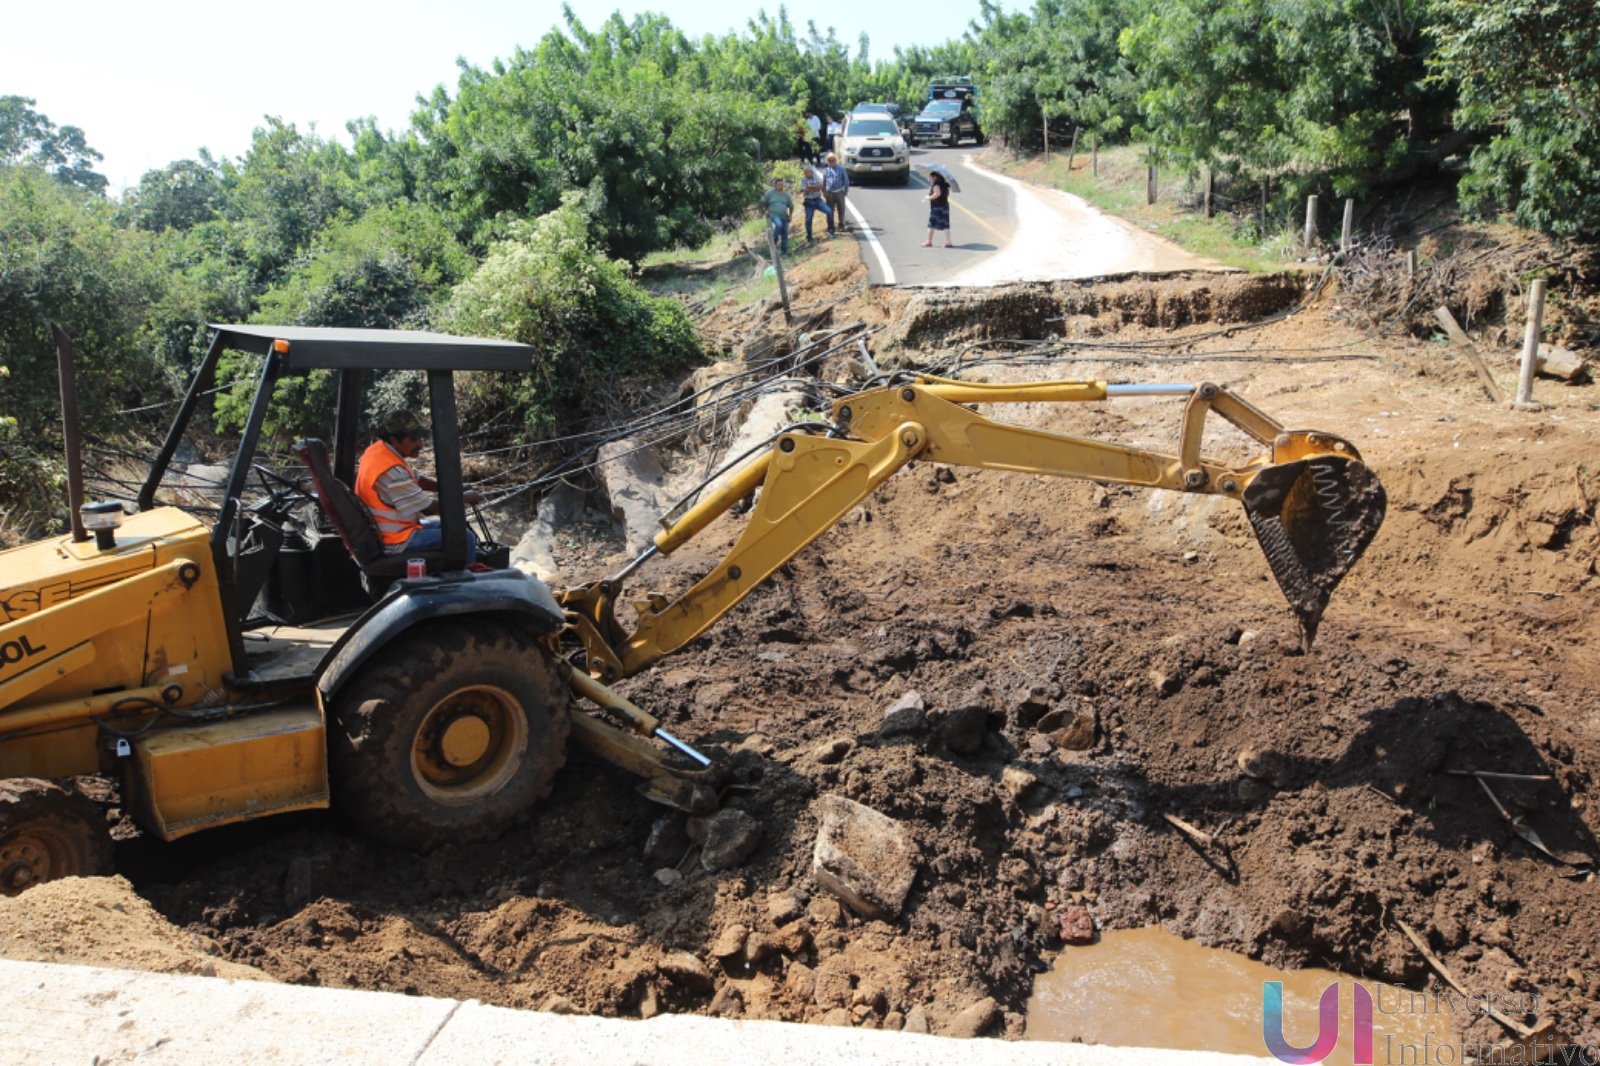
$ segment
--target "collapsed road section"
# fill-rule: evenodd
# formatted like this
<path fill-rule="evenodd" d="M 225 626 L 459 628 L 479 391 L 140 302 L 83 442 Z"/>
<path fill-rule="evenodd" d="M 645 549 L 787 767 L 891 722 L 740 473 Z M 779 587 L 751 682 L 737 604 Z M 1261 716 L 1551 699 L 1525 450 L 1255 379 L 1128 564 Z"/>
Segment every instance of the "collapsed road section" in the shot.
<path fill-rule="evenodd" d="M 725 756 L 715 815 L 666 813 L 632 791 L 636 779 L 576 750 L 528 821 L 485 845 L 449 844 L 425 856 L 380 844 L 324 815 L 294 815 L 165 845 L 132 838 L 118 845 L 118 866 L 167 919 L 211 939 L 222 956 L 287 981 L 402 991 L 627 1017 L 686 1011 L 956 1034 L 1021 1034 L 1032 976 L 1066 945 L 1101 928 L 1155 924 L 1285 965 L 1316 963 L 1391 980 L 1424 980 L 1431 964 L 1395 922 L 1402 919 L 1467 987 L 1528 986 L 1575 1039 L 1596 1025 L 1592 981 L 1576 963 L 1592 950 L 1593 771 L 1600 748 L 1581 707 L 1594 667 L 1572 651 L 1592 628 L 1594 475 L 1553 476 L 1595 443 L 1583 425 L 1548 422 L 1537 457 L 1505 456 L 1501 413 L 1423 417 L 1454 403 L 1458 372 L 1427 349 L 1370 351 L 1313 308 L 1241 332 L 1246 316 L 1170 330 L 1086 315 L 1019 338 L 1027 363 L 974 366 L 1003 346 L 872 344 L 876 367 L 919 362 L 969 386 L 1038 380 L 1217 381 L 1267 408 L 1287 428 L 1314 425 L 1356 440 L 1391 492 L 1388 521 L 1341 586 L 1309 654 L 1261 556 L 1247 511 L 1220 495 L 919 465 L 882 485 L 681 651 L 608 686 L 695 748 Z M 1029 429 L 1173 450 L 1183 398 L 1146 395 L 1111 404 L 1020 403 L 1016 423 Z M 736 514 L 649 566 L 657 587 L 693 587 L 738 540 Z M 551 561 L 564 572 L 611 573 L 634 557 L 610 537 L 579 544 L 574 523 Z M 1172 288 L 1151 303 L 1194 305 L 1201 297 Z M 1562 597 L 1526 602 L 1516 589 L 1555 589 Z M 1535 830 L 1548 856 L 1520 837 L 1511 819 Z M 1207 451 L 1248 440 L 1230 427 Z"/>

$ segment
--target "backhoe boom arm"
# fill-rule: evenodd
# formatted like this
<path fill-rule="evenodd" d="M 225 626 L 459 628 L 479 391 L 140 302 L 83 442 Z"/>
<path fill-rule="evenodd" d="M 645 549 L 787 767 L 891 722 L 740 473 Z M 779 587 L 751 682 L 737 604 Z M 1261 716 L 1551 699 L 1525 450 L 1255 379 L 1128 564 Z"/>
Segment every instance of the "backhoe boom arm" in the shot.
<path fill-rule="evenodd" d="M 1216 384 L 1123 386 L 1099 382 L 970 383 L 922 375 L 906 383 L 862 391 L 836 403 L 828 436 L 791 430 L 656 537 L 653 552 L 671 553 L 759 487 L 760 494 L 739 537 L 722 562 L 673 601 L 655 594 L 635 604 L 639 620 L 632 634 L 624 631 L 612 614 L 623 587 L 620 577 L 602 580 L 559 594 L 594 672 L 605 681 L 632 676 L 702 634 L 773 572 L 838 521 L 898 470 L 918 459 L 986 469 L 1034 473 L 1188 492 L 1221 494 L 1240 500 L 1300 623 L 1307 648 L 1332 590 L 1374 535 L 1383 513 L 1383 492 L 1350 443 L 1323 433 L 1285 430 L 1280 423 Z M 1095 402 L 1131 395 L 1187 396 L 1176 455 L 996 422 L 967 404 Z M 1212 411 L 1268 449 L 1235 465 L 1200 455 L 1206 418 Z"/>

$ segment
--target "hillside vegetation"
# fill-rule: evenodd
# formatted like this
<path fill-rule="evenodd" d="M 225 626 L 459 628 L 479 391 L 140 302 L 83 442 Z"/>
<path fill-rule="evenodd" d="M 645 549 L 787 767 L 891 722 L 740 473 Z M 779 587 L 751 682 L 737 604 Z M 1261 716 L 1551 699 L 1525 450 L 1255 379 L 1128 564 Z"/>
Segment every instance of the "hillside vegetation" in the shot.
<path fill-rule="evenodd" d="M 761 13 L 741 33 L 690 39 L 658 15 L 585 26 L 570 13 L 540 40 L 421 96 L 409 129 L 382 131 L 370 120 L 351 121 L 346 143 L 269 118 L 242 157 L 174 160 L 116 198 L 95 168 L 94 131 L 56 123 L 24 95 L 0 96 L 0 507 L 0 537 L 61 527 L 59 435 L 50 323 L 60 323 L 78 344 L 84 416 L 99 438 L 138 451 L 151 440 L 203 349 L 205 322 L 252 321 L 351 327 L 435 328 L 528 340 L 542 353 L 529 381 L 473 392 L 468 410 L 507 444 L 536 444 L 582 428 L 630 380 L 677 372 L 702 357 L 692 321 L 679 302 L 643 293 L 633 271 L 643 256 L 700 244 L 750 213 L 768 167 L 792 154 L 796 127 L 807 110 L 839 115 L 860 99 L 919 103 L 932 76 L 960 72 L 975 76 L 985 130 L 1021 153 L 1078 136 L 1096 145 L 1126 144 L 1169 174 L 1210 173 L 1232 197 L 1262 202 L 1261 218 L 1284 217 L 1305 193 L 1371 194 L 1423 179 L 1457 185 L 1462 212 L 1509 218 L 1558 239 L 1587 239 L 1600 230 L 1600 26 L 1591 4 L 1549 0 L 1042 0 L 1014 15 L 982 2 L 961 37 L 872 60 L 869 46 Z M 327 382 L 285 382 L 270 428 L 287 436 L 325 423 Z M 210 416 L 222 437 L 237 425 L 254 368 L 230 363 Z M 416 401 L 418 383 L 386 379 L 372 391 L 374 409 Z"/>

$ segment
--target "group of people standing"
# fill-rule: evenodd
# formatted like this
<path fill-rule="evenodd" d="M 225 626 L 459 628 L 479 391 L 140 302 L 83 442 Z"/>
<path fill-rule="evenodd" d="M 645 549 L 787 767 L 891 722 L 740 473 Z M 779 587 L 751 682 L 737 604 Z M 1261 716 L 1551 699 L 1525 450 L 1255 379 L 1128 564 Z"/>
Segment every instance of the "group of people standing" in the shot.
<path fill-rule="evenodd" d="M 815 241 L 814 218 L 818 213 L 823 214 L 829 237 L 849 230 L 846 214 L 849 175 L 834 153 L 828 153 L 826 166 L 819 171 L 812 163 L 804 163 L 802 175 L 802 205 L 805 212 L 805 229 L 808 242 Z M 787 190 L 786 178 L 774 177 L 771 188 L 762 196 L 761 205 L 767 214 L 769 226 L 779 243 L 780 253 L 787 255 L 789 223 L 794 207 L 793 198 Z"/>
<path fill-rule="evenodd" d="M 821 165 L 825 156 L 837 148 L 836 140 L 842 131 L 842 123 L 839 118 L 830 116 L 825 120 L 813 111 L 807 112 L 797 131 L 796 150 L 797 158 L 803 163 Z"/>
<path fill-rule="evenodd" d="M 849 177 L 834 151 L 835 141 L 843 127 L 837 118 L 829 118 L 826 123 L 813 111 L 808 111 L 797 132 L 797 153 L 802 163 L 802 202 L 808 243 L 815 240 L 813 221 L 818 212 L 824 216 L 829 237 L 849 228 L 845 218 Z M 925 198 L 929 206 L 928 235 L 922 246 L 933 247 L 935 233 L 944 233 L 944 247 L 955 247 L 950 239 L 950 207 L 951 183 L 937 167 L 929 175 L 930 186 Z M 781 254 L 788 255 L 788 232 L 794 204 L 785 179 L 776 176 L 769 190 L 762 195 L 761 205 L 767 213 L 769 227 L 778 241 Z M 818 169 L 825 154 L 826 165 Z"/>

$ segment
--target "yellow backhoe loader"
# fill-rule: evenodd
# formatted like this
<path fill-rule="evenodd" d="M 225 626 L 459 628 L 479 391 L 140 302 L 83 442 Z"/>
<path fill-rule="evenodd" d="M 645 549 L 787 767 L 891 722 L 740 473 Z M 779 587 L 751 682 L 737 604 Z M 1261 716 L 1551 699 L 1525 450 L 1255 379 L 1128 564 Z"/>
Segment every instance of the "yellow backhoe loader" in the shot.
<path fill-rule="evenodd" d="M 0 553 L 0 892 L 14 894 L 48 878 L 108 872 L 112 859 L 105 815 L 76 789 L 74 779 L 99 774 L 119 779 L 124 804 L 144 831 L 166 840 L 268 814 L 334 806 L 378 838 L 413 847 L 488 839 L 528 816 L 564 762 L 568 737 L 641 776 L 646 796 L 691 812 L 715 808 L 719 766 L 610 687 L 690 642 L 903 466 L 935 462 L 1227 496 L 1240 501 L 1309 646 L 1331 593 L 1378 531 L 1385 494 L 1351 443 L 1321 431 L 1291 430 L 1217 385 L 1119 385 L 1083 380 L 988 385 L 905 372 L 884 376 L 835 402 L 826 420 L 793 426 L 659 534 L 651 548 L 615 575 L 558 592 L 506 565 L 508 550 L 484 539 L 479 555 L 488 565 L 469 568 L 453 372 L 525 372 L 534 353 L 524 345 L 422 333 L 262 326 L 213 326 L 208 351 L 129 514 L 122 501 L 85 502 L 73 481 L 74 533 Z M 425 577 L 405 576 L 406 559 L 383 553 L 353 484 L 365 379 L 378 369 L 421 370 L 428 380 L 443 547 L 427 556 Z M 214 522 L 155 502 L 184 433 L 229 348 L 260 357 L 260 379 Z M 1156 394 L 1184 401 L 1171 454 L 1008 425 L 982 413 L 994 404 L 1104 402 Z M 331 442 L 299 441 L 306 477 L 285 477 L 254 462 L 274 387 L 283 376 L 330 371 L 340 383 Z M 655 555 L 670 553 L 748 499 L 744 528 L 726 557 L 681 594 L 624 600 L 626 582 Z M 1218 415 L 1261 445 L 1236 463 L 1201 454 L 1208 415 Z M 69 467 L 75 466 L 75 414 L 67 410 Z M 620 601 L 635 607 L 631 632 L 614 615 Z"/>

